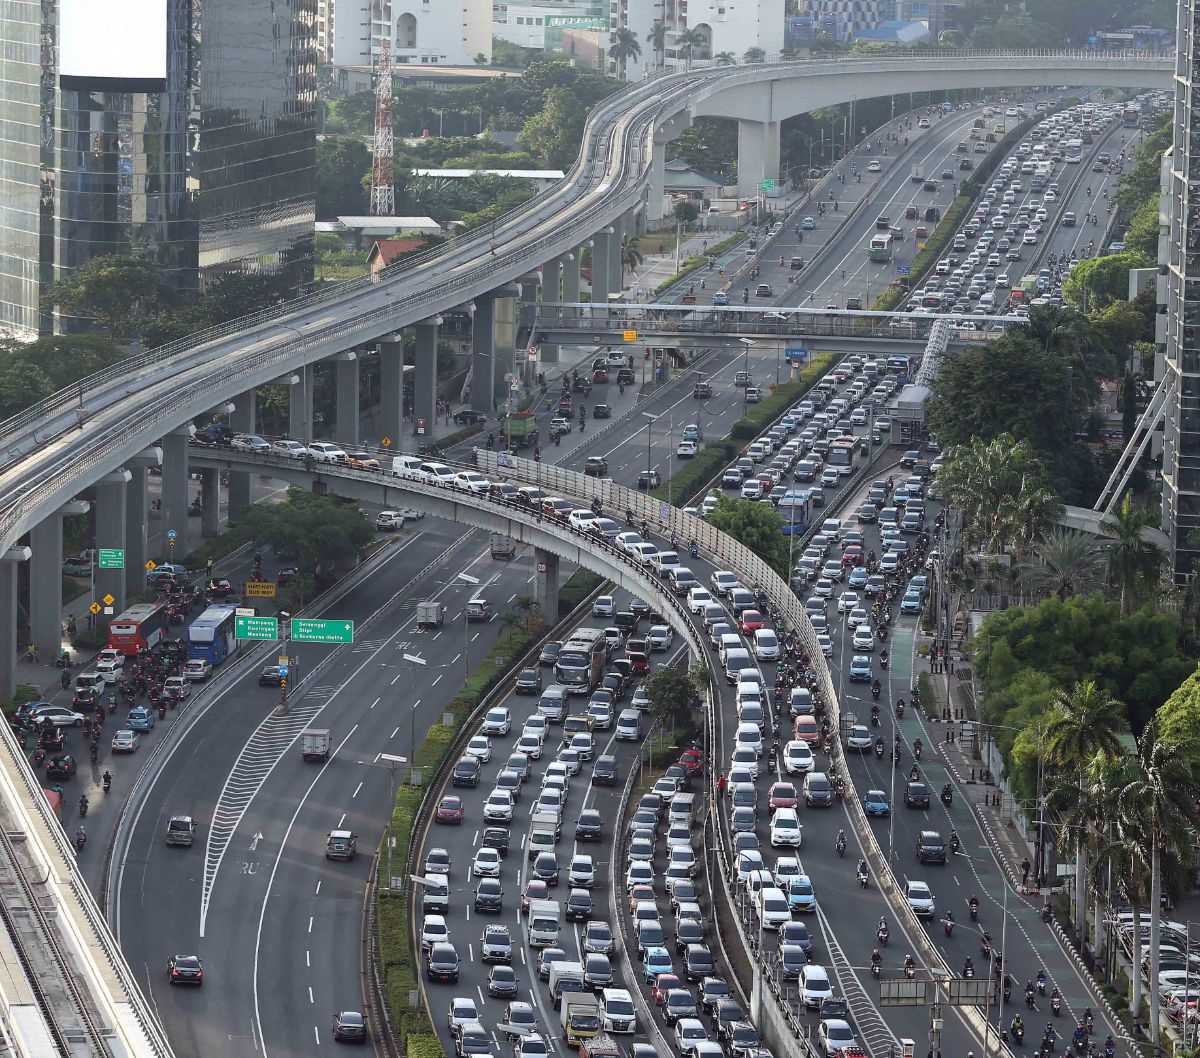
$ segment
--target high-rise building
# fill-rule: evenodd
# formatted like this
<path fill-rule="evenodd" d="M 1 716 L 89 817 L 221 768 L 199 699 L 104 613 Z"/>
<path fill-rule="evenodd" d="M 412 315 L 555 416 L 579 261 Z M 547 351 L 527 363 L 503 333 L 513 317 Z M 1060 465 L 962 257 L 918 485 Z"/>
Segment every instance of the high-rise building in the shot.
<path fill-rule="evenodd" d="M 298 271 L 301 278 L 311 256 L 315 212 L 316 0 L 6 0 L 0 7 L 0 45 L 5 55 L 0 84 L 0 330 L 31 339 L 55 326 L 40 306 L 47 285 L 97 255 L 134 254 L 158 261 L 167 280 L 180 289 L 194 289 L 229 271 Z"/>
<path fill-rule="evenodd" d="M 378 54 L 379 43 L 386 35 L 391 37 L 393 63 L 399 65 L 444 65 L 473 66 L 480 53 L 490 61 L 492 50 L 492 0 L 317 0 L 322 61 L 337 67 L 371 67 Z"/>

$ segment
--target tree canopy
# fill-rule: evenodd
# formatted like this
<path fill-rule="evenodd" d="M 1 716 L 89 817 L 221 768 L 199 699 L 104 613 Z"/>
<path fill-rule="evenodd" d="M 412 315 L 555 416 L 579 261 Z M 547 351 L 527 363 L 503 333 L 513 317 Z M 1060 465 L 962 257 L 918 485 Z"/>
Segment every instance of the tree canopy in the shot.
<path fill-rule="evenodd" d="M 1129 270 L 1149 266 L 1153 262 L 1141 252 L 1128 251 L 1121 253 L 1083 259 L 1072 268 L 1063 286 L 1063 293 L 1068 302 L 1075 308 L 1085 312 L 1102 311 L 1117 302 L 1128 302 Z"/>
<path fill-rule="evenodd" d="M 130 256 L 96 256 L 51 285 L 45 296 L 46 303 L 62 315 L 94 320 L 104 328 L 109 338 L 118 341 L 126 340 L 163 310 L 172 298 L 172 292 L 162 279 L 159 265 L 150 259 Z"/>
<path fill-rule="evenodd" d="M 786 579 L 788 575 L 788 551 L 787 540 L 782 531 L 782 520 L 776 510 L 768 504 L 745 500 L 722 498 L 707 520 L 715 527 L 739 541 L 769 564 L 779 574 Z"/>
<path fill-rule="evenodd" d="M 126 355 L 108 339 L 92 334 L 51 336 L 25 345 L 16 341 L 0 342 L 0 418 L 8 418 L 58 390 L 68 387 L 83 377 L 119 362 Z"/>

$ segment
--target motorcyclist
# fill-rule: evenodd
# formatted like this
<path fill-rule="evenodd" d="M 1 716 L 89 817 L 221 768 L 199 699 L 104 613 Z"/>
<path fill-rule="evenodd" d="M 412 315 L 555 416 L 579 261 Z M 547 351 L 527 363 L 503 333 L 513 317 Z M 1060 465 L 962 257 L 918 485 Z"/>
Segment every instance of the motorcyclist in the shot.
<path fill-rule="evenodd" d="M 965 959 L 963 969 L 963 976 L 969 978 L 974 976 L 974 970 L 973 961 L 969 955 Z"/>
<path fill-rule="evenodd" d="M 870 876 L 867 863 L 865 859 L 859 861 L 856 873 L 860 881 Z"/>
<path fill-rule="evenodd" d="M 1015 1013 L 1010 1026 L 1010 1031 L 1013 1037 L 1018 1040 L 1023 1037 L 1024 1031 L 1024 1026 L 1020 1013 Z"/>
<path fill-rule="evenodd" d="M 846 847 L 846 839 L 844 830 L 839 830 L 836 840 L 835 845 L 839 852 L 843 851 Z"/>
<path fill-rule="evenodd" d="M 102 782 L 105 792 L 108 792 L 112 782 L 112 777 L 110 772 L 106 770 L 103 775 Z"/>
<path fill-rule="evenodd" d="M 871 965 L 876 968 L 880 967 L 882 960 L 882 958 L 878 948 L 875 948 L 872 953 L 871 958 Z"/>
<path fill-rule="evenodd" d="M 87 839 L 87 833 L 84 826 L 80 824 L 75 833 L 75 843 L 78 849 L 82 849 L 86 843 Z"/>

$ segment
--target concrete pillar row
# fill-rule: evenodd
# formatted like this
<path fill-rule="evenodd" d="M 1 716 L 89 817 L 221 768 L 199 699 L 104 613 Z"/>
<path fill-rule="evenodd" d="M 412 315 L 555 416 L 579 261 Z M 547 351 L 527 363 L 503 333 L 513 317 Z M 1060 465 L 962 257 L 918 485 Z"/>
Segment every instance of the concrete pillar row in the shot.
<path fill-rule="evenodd" d="M 403 384 L 403 342 L 401 333 L 397 332 L 380 339 L 378 344 L 380 361 L 380 384 L 381 388 L 380 411 L 378 422 L 379 439 L 390 438 L 396 451 L 400 451 L 399 439 L 402 435 L 402 427 L 404 403 Z"/>
<path fill-rule="evenodd" d="M 610 293 L 622 293 L 624 271 L 622 245 L 626 235 L 632 234 L 633 228 L 627 215 L 623 215 L 614 221 L 609 253 L 609 283 Z"/>
<path fill-rule="evenodd" d="M 333 439 L 340 444 L 356 445 L 360 443 L 360 368 L 357 351 L 348 351 L 335 357 L 335 411 L 336 419 Z"/>
<path fill-rule="evenodd" d="M 71 501 L 46 518 L 30 531 L 31 552 L 29 615 L 31 641 L 36 645 L 43 659 L 53 658 L 62 646 L 62 628 L 63 594 L 62 590 L 63 528 L 62 520 L 65 515 L 87 513 L 91 506 L 89 501 Z"/>
<path fill-rule="evenodd" d="M 95 485 L 96 506 L 95 527 L 95 543 L 97 549 L 106 548 L 126 549 L 127 510 L 126 505 L 127 487 L 133 477 L 129 470 L 120 469 L 102 477 Z M 96 601 L 106 608 L 99 616 L 104 624 L 125 610 L 126 578 L 124 569 L 100 569 L 97 564 L 94 571 Z M 111 603 L 103 601 L 110 595 L 115 601 Z"/>
<path fill-rule="evenodd" d="M 495 324 L 496 298 L 488 293 L 474 299 L 474 310 L 472 321 L 471 350 L 471 409 L 491 416 L 494 410 L 495 348 Z"/>
<path fill-rule="evenodd" d="M 289 394 L 289 437 L 306 442 L 314 438 L 313 406 L 314 366 L 310 364 L 302 367 L 293 375 L 299 379 L 291 388 Z"/>
<path fill-rule="evenodd" d="M 18 563 L 30 560 L 31 548 L 22 546 L 9 549 L 0 559 L 0 698 L 11 699 L 15 692 L 17 681 L 18 583 Z"/>
<path fill-rule="evenodd" d="M 163 437 L 163 460 L 159 560 L 182 562 L 189 552 L 188 533 L 188 508 L 189 454 L 188 445 L 194 430 L 192 423 L 188 423 Z M 173 546 L 169 542 L 169 534 L 172 530 L 176 534 Z"/>
<path fill-rule="evenodd" d="M 545 302 L 557 302 L 563 300 L 562 291 L 564 265 L 569 254 L 552 259 L 543 266 L 543 279 L 541 300 Z M 556 363 L 559 358 L 559 347 L 555 344 L 544 342 L 537 342 L 536 329 L 530 343 L 536 342 L 538 346 L 538 361 L 545 363 Z"/>
<path fill-rule="evenodd" d="M 558 555 L 535 548 L 536 577 L 535 586 L 535 598 L 544 618 L 550 626 L 558 622 L 559 616 L 558 600 L 560 563 Z"/>
<path fill-rule="evenodd" d="M 562 301 L 575 304 L 580 303 L 580 266 L 581 252 L 579 248 L 562 258 Z"/>
<path fill-rule="evenodd" d="M 235 409 L 229 416 L 230 427 L 239 433 L 248 434 L 257 433 L 256 390 L 251 389 L 235 397 Z M 228 497 L 228 511 L 230 520 L 236 520 L 250 505 L 252 499 L 251 490 L 252 476 L 248 473 L 231 471 L 229 476 Z"/>
<path fill-rule="evenodd" d="M 609 263 L 612 241 L 612 228 L 596 232 L 591 242 L 591 301 L 593 305 L 607 306 L 610 291 L 611 267 Z"/>
<path fill-rule="evenodd" d="M 652 158 L 648 176 L 646 207 L 646 218 L 648 222 L 653 223 L 661 221 L 665 215 L 664 205 L 665 189 L 665 158 L 666 144 L 655 142 L 652 149 Z"/>
<path fill-rule="evenodd" d="M 150 558 L 148 545 L 149 501 L 147 490 L 148 476 L 148 465 L 135 462 L 128 467 L 131 478 L 126 490 L 126 557 L 125 580 L 127 594 L 138 594 L 145 584 L 145 563 Z M 155 449 L 158 454 L 154 465 L 161 464 L 161 450 Z"/>
<path fill-rule="evenodd" d="M 779 180 L 780 170 L 780 122 L 738 120 L 738 195 L 744 198 L 752 198 L 757 194 L 762 180 Z"/>
<path fill-rule="evenodd" d="M 417 421 L 422 420 L 431 425 L 435 422 L 437 402 L 437 345 L 441 316 L 420 322 L 414 326 L 415 339 L 413 419 L 415 432 Z"/>
<path fill-rule="evenodd" d="M 219 533 L 220 520 L 219 516 L 220 504 L 220 472 L 215 468 L 205 468 L 200 471 L 201 490 L 200 494 L 201 508 L 201 536 L 206 539 L 216 537 Z"/>

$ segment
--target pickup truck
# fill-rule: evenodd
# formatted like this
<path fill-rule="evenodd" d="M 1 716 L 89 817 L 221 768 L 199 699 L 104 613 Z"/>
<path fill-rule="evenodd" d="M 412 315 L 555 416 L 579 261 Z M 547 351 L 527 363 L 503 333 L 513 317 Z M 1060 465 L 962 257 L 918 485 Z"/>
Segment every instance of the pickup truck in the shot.
<path fill-rule="evenodd" d="M 328 760 L 331 742 L 329 729 L 309 729 L 301 732 L 301 749 L 303 760 L 307 762 Z"/>
<path fill-rule="evenodd" d="M 599 1002 L 595 996 L 587 993 L 568 992 L 562 995 L 560 1015 L 564 1041 L 570 1046 L 580 1046 L 586 1041 L 599 1037 L 600 1033 Z"/>

